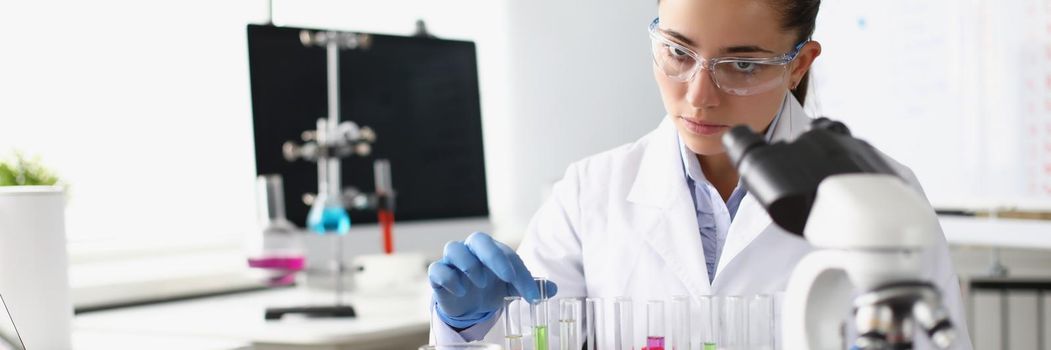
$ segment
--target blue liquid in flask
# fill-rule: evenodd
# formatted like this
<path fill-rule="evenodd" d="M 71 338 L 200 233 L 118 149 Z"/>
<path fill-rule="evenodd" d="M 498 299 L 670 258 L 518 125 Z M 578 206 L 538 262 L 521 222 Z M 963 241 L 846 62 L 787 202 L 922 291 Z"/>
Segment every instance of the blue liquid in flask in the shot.
<path fill-rule="evenodd" d="M 324 235 L 333 234 L 344 235 L 348 233 L 351 225 L 348 212 L 342 206 L 326 206 L 322 207 L 314 206 L 308 214 L 308 225 L 313 232 Z"/>

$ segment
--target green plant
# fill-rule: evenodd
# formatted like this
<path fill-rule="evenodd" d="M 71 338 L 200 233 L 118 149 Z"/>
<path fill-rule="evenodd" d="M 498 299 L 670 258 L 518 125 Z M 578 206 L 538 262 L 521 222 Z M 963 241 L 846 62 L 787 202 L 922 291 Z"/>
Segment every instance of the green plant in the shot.
<path fill-rule="evenodd" d="M 45 186 L 56 185 L 59 181 L 58 176 L 52 171 L 43 165 L 38 156 L 28 160 L 24 155 L 19 152 L 15 152 L 13 158 L 6 160 L 0 160 L 0 186 L 28 186 L 41 185 Z"/>

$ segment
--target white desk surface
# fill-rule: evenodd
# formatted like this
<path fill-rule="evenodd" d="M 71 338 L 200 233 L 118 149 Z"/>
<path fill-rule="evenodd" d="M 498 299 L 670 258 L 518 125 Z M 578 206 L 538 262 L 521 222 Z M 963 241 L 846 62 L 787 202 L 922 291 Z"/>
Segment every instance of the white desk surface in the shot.
<path fill-rule="evenodd" d="M 1012 219 L 995 219 L 966 217 L 942 216 L 939 219 L 947 240 L 951 245 L 970 246 L 985 246 L 1009 248 L 1038 249 L 1051 249 L 1051 221 Z"/>
<path fill-rule="evenodd" d="M 90 341 L 106 334 L 126 334 L 164 338 L 197 339 L 228 342 L 233 349 L 239 348 L 238 343 L 302 345 L 347 345 L 372 343 L 407 335 L 420 334 L 428 331 L 429 294 L 422 293 L 394 295 L 372 296 L 350 294 L 345 298 L 355 307 L 358 317 L 347 319 L 316 319 L 288 318 L 278 321 L 267 321 L 263 318 L 265 307 L 317 305 L 334 302 L 334 295 L 329 291 L 307 292 L 302 289 L 289 288 L 245 293 L 87 313 L 77 316 L 74 321 L 76 348 L 95 348 L 87 346 Z"/>
<path fill-rule="evenodd" d="M 143 349 L 160 350 L 252 350 L 252 344 L 246 341 L 225 340 L 219 339 L 196 338 L 181 336 L 177 337 L 137 334 L 131 334 L 122 332 L 75 330 L 72 338 L 75 350 L 93 350 L 97 349 L 116 350 L 139 350 Z"/>

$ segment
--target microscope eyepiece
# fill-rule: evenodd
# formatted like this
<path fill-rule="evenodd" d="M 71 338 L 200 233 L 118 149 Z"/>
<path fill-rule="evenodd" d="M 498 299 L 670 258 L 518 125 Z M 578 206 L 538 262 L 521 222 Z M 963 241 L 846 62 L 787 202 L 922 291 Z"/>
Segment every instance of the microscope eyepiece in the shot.
<path fill-rule="evenodd" d="M 822 129 L 834 132 L 843 135 L 847 136 L 851 136 L 851 133 L 849 129 L 844 123 L 837 121 L 825 117 L 821 117 L 813 120 L 811 126 L 815 129 Z"/>
<path fill-rule="evenodd" d="M 811 129 L 793 138 L 789 137 L 769 142 L 743 124 L 732 128 L 721 138 L 727 154 L 741 175 L 743 184 L 767 211 L 775 223 L 787 231 L 802 236 L 819 185 L 828 176 L 852 173 L 878 173 L 896 175 L 893 169 L 883 159 L 879 153 L 864 141 L 850 136 L 850 131 L 843 123 L 820 117 L 812 122 Z"/>

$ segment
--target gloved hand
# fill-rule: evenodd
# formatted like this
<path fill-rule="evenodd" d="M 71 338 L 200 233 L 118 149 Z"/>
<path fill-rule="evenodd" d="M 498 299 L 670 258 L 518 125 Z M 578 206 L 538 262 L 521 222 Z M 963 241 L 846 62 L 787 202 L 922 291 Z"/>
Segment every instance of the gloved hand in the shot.
<path fill-rule="evenodd" d="M 540 296 L 538 287 L 519 256 L 507 246 L 494 240 L 488 234 L 475 232 L 464 241 L 452 241 L 445 246 L 443 258 L 431 264 L 428 270 L 429 279 L 437 306 L 438 315 L 448 324 L 454 328 L 465 329 L 487 319 L 501 309 L 504 296 L 520 296 L 529 301 L 536 301 Z M 549 297 L 557 293 L 557 286 L 549 281 L 545 288 Z"/>

